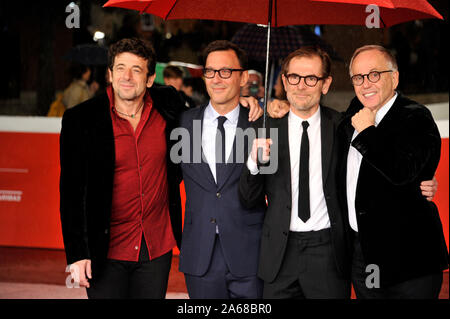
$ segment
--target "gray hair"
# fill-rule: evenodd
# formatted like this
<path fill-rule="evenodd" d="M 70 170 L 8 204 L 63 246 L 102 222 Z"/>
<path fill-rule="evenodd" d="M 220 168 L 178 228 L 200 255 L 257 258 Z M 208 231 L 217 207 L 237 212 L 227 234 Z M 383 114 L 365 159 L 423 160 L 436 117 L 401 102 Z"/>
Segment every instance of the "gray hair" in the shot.
<path fill-rule="evenodd" d="M 389 50 L 382 46 L 378 45 L 365 45 L 355 50 L 349 64 L 349 73 L 351 77 L 352 75 L 351 68 L 354 60 L 359 54 L 363 52 L 372 50 L 376 50 L 382 53 L 387 61 L 390 69 L 394 71 L 398 71 L 398 67 L 396 59 L 392 53 Z"/>

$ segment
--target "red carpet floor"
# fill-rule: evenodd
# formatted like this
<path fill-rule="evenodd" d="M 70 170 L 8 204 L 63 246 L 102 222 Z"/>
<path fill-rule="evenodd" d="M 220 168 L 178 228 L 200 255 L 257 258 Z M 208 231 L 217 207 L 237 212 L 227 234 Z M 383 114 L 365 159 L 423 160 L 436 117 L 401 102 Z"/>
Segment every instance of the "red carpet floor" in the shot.
<path fill-rule="evenodd" d="M 60 250 L 23 248 L 7 247 L 0 247 L 0 282 L 19 283 L 31 283 L 40 284 L 59 285 L 64 286 L 69 273 L 66 272 L 66 264 L 64 251 Z M 178 271 L 178 256 L 174 256 L 169 279 L 168 292 L 175 293 L 187 293 L 183 274 Z M 444 281 L 440 295 L 440 299 L 449 299 L 449 283 L 448 272 L 444 272 Z"/>

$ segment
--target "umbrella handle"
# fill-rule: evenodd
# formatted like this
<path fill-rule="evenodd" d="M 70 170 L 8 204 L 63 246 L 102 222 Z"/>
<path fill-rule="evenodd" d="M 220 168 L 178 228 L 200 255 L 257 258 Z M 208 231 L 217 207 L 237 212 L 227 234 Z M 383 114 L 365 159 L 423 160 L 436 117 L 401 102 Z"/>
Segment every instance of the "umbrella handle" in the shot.
<path fill-rule="evenodd" d="M 264 84 L 265 89 L 264 98 L 263 119 L 263 128 L 267 127 L 266 126 L 267 102 L 268 104 L 268 75 L 269 63 L 270 41 L 271 26 L 272 16 L 272 12 L 273 0 L 269 0 L 268 24 L 267 37 L 266 52 L 266 56 L 265 77 L 265 86 Z"/>

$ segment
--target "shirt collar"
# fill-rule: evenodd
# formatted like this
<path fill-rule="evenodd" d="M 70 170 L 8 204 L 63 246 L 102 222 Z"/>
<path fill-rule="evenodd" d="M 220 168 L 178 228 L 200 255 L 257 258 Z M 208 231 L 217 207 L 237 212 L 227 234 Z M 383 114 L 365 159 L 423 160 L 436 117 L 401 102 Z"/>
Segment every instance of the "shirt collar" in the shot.
<path fill-rule="evenodd" d="M 301 126 L 301 123 L 304 121 L 308 121 L 309 125 L 312 126 L 319 125 L 320 123 L 320 104 L 318 108 L 316 111 L 312 116 L 307 119 L 304 119 L 298 116 L 293 112 L 289 112 L 289 122 L 294 123 L 299 126 Z"/>
<path fill-rule="evenodd" d="M 114 104 L 115 106 L 114 99 L 114 91 L 111 84 L 106 88 L 106 92 L 110 103 L 110 108 L 111 112 L 115 113 Z M 146 92 L 144 96 L 144 103 L 145 101 L 143 108 L 144 109 L 148 107 L 152 108 L 153 105 L 151 96 L 150 95 L 148 90 L 146 90 Z"/>
<path fill-rule="evenodd" d="M 377 126 L 381 121 L 390 109 L 394 103 L 398 95 L 396 91 L 394 95 L 385 105 L 384 105 L 377 111 L 375 119 L 375 126 Z"/>
<path fill-rule="evenodd" d="M 221 116 L 214 108 L 211 103 L 210 101 L 209 103 L 205 110 L 204 115 L 204 120 L 210 121 L 214 121 L 215 120 L 220 116 Z M 233 110 L 224 115 L 231 124 L 236 125 L 237 125 L 238 120 L 239 116 L 239 103 Z"/>

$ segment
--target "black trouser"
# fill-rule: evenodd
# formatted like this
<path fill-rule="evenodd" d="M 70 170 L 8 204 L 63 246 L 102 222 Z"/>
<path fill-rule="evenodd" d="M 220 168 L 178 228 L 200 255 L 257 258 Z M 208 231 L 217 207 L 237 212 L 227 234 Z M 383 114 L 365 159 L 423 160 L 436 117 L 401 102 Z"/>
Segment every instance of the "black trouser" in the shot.
<path fill-rule="evenodd" d="M 374 288 L 368 288 L 366 284 L 366 280 L 369 274 L 366 271 L 366 264 L 363 258 L 360 242 L 356 232 L 354 235 L 354 247 L 352 265 L 352 281 L 355 292 L 358 299 L 435 299 L 439 297 L 439 293 L 441 289 L 443 278 L 442 272 L 427 275 L 405 281 L 404 282 L 387 287 Z M 382 270 L 380 270 L 380 276 L 382 276 Z"/>
<path fill-rule="evenodd" d="M 267 299 L 290 298 L 305 299 L 346 299 L 351 297 L 350 280 L 343 279 L 337 269 L 331 241 L 331 232 L 329 228 L 324 230 L 307 232 L 290 232 L 286 249 L 281 268 L 275 280 L 270 283 L 264 282 L 263 298 Z"/>
<path fill-rule="evenodd" d="M 102 272 L 97 277 L 90 281 L 90 288 L 87 288 L 88 299 L 164 299 L 166 294 L 169 274 L 171 265 L 172 255 L 172 251 L 150 261 L 148 257 L 148 252 L 144 240 L 141 245 L 140 257 L 138 262 L 112 260 L 108 258 Z"/>

